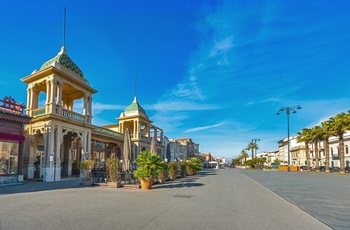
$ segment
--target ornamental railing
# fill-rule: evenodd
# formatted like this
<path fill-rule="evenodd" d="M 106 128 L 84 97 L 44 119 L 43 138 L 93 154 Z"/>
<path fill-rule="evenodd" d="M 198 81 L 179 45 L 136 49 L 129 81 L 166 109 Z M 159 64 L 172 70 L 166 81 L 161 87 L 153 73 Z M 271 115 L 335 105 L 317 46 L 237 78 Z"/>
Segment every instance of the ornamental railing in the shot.
<path fill-rule="evenodd" d="M 111 136 L 116 137 L 123 138 L 123 134 L 117 132 L 104 128 L 99 127 L 95 127 L 93 130 L 94 133 L 97 133 Z"/>
<path fill-rule="evenodd" d="M 68 110 L 64 109 L 62 109 L 62 116 L 71 118 L 75 120 L 84 121 L 84 115 L 82 115 L 78 113 Z"/>
<path fill-rule="evenodd" d="M 45 108 L 43 107 L 41 108 L 33 109 L 32 112 L 32 116 L 37 116 L 45 114 Z"/>

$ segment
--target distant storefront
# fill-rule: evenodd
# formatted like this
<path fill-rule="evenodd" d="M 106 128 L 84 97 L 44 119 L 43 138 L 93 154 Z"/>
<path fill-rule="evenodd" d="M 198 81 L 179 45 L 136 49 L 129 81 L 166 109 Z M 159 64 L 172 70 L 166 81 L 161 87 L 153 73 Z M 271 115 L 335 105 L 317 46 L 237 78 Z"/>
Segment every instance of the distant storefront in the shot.
<path fill-rule="evenodd" d="M 29 123 L 30 117 L 24 114 L 25 106 L 16 102 L 12 97 L 6 97 L 2 100 L 0 100 L 0 184 L 15 183 L 20 182 L 23 178 L 23 149 L 25 137 L 24 136 L 24 125 Z"/>

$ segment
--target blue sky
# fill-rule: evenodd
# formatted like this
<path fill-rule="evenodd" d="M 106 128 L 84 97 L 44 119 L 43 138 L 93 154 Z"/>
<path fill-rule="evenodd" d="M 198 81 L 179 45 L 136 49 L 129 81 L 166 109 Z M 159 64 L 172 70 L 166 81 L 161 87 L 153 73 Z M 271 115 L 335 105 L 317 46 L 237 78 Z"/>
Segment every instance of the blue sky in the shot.
<path fill-rule="evenodd" d="M 137 76 L 137 87 L 136 94 L 139 102 L 156 126 L 163 128 L 164 134 L 170 138 L 190 137 L 199 144 L 202 152 L 210 152 L 217 157 L 234 158 L 253 139 L 260 139 L 258 151 L 273 151 L 278 149 L 277 141 L 287 137 L 287 115 L 276 116 L 276 112 L 282 107 L 301 105 L 303 109 L 290 116 L 291 136 L 305 127 L 310 127 L 340 112 L 345 112 L 350 109 L 349 87 L 350 83 L 350 22 L 350 1 L 331 1 L 252 1 L 227 0 L 167 1 L 37 1 L 0 1 L 1 56 L 0 75 L 0 97 L 11 96 L 20 102 L 26 103 L 26 85 L 19 80 L 28 75 L 58 53 L 63 43 L 63 5 L 67 4 L 66 48 L 70 57 L 81 69 L 93 88 L 98 90 L 93 99 L 94 125 L 103 125 L 115 123 L 121 112 L 133 101 L 135 76 Z"/>

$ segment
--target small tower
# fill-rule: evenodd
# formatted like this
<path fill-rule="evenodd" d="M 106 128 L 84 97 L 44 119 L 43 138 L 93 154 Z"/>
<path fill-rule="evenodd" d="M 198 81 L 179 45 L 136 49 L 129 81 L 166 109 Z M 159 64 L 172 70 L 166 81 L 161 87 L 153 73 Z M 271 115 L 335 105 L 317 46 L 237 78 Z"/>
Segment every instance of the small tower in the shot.
<path fill-rule="evenodd" d="M 91 146 L 92 116 L 92 95 L 98 91 L 90 87 L 89 83 L 84 77 L 83 73 L 80 69 L 71 59 L 68 55 L 64 46 L 55 57 L 44 63 L 38 71 L 34 70 L 32 74 L 21 79 L 24 83 L 28 84 L 27 93 L 27 114 L 33 118 L 26 128 L 30 137 L 30 142 L 27 149 L 28 154 L 25 157 L 25 164 L 27 171 L 27 178 L 33 178 L 35 169 L 33 165 L 38 159 L 38 153 L 40 156 L 40 175 L 46 181 L 59 181 L 61 177 L 61 165 L 66 171 L 67 176 L 72 174 L 72 162 L 76 161 L 74 166 L 79 168 L 79 162 L 85 157 L 80 155 L 90 151 Z M 82 113 L 73 111 L 76 100 L 82 103 Z M 74 141 L 78 143 L 74 157 L 71 149 Z M 80 157 L 74 159 L 78 153 Z"/>
<path fill-rule="evenodd" d="M 139 104 L 135 96 L 132 104 L 127 107 L 120 115 L 117 119 L 119 122 L 119 132 L 124 133 L 127 128 L 129 128 L 132 140 L 132 142 L 134 145 L 132 157 L 134 161 L 140 152 L 146 150 L 150 150 L 151 139 L 152 135 L 157 140 L 157 152 L 160 156 L 163 152 L 164 147 L 159 143 L 163 141 L 163 130 L 153 125 L 146 112 Z"/>

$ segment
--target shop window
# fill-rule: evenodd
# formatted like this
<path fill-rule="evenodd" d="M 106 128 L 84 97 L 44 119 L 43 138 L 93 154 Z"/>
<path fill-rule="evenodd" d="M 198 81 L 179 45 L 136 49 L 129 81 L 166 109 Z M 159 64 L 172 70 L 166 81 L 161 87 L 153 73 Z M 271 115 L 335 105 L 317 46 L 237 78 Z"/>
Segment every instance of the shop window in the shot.
<path fill-rule="evenodd" d="M 18 172 L 18 147 L 19 147 L 18 143 L 13 142 L 1 141 L 0 142 L 0 174 L 17 174 Z"/>

